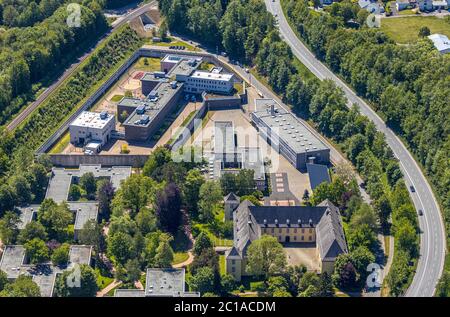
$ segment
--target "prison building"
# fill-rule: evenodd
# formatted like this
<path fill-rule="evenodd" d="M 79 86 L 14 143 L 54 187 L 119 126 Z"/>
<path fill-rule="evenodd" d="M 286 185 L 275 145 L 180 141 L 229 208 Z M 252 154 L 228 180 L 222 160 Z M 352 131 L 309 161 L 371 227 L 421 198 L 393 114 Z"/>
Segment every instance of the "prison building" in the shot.
<path fill-rule="evenodd" d="M 147 96 L 157 85 L 160 81 L 166 78 L 166 74 L 162 72 L 154 72 L 152 73 L 148 72 L 143 75 L 143 76 L 140 81 L 141 81 L 141 91 L 144 96 Z"/>
<path fill-rule="evenodd" d="M 214 130 L 214 143 L 213 152 L 209 158 L 210 174 L 210 178 L 219 179 L 224 173 L 230 173 L 237 174 L 242 169 L 252 170 L 254 173 L 254 180 L 257 189 L 262 191 L 266 189 L 265 169 L 264 162 L 260 148 L 256 147 L 238 147 L 233 123 L 230 121 L 215 121 Z"/>
<path fill-rule="evenodd" d="M 232 248 L 226 254 L 226 272 L 239 281 L 241 277 L 249 274 L 246 270 L 248 248 L 253 241 L 258 239 L 263 235 L 269 235 L 275 237 L 281 243 L 287 243 L 294 244 L 297 248 L 310 247 L 314 243 L 320 265 L 320 272 L 333 273 L 335 260 L 340 254 L 348 253 L 346 241 L 339 211 L 340 210 L 327 200 L 316 206 L 255 206 L 249 201 L 245 199 L 233 213 L 234 240 Z"/>
<path fill-rule="evenodd" d="M 234 74 L 229 74 L 223 73 L 214 70 L 210 72 L 206 71 L 195 71 L 192 75 L 187 78 L 185 90 L 192 93 L 211 92 L 228 94 L 232 92 L 234 85 Z"/>
<path fill-rule="evenodd" d="M 104 111 L 100 113 L 84 111 L 69 125 L 70 142 L 74 144 L 79 144 L 83 145 L 93 141 L 98 142 L 102 146 L 109 141 L 112 131 L 115 130 L 115 116 Z"/>
<path fill-rule="evenodd" d="M 156 86 L 149 94 L 147 98 L 143 100 L 131 98 L 123 98 L 118 105 L 119 117 L 125 112 L 127 117 L 123 124 L 125 131 L 125 139 L 128 141 L 146 141 L 157 132 L 164 122 L 168 115 L 174 111 L 183 92 L 183 84 L 176 82 L 161 81 Z"/>
<path fill-rule="evenodd" d="M 277 151 L 281 154 L 294 166 L 300 170 L 306 170 L 306 163 L 312 162 L 323 164 L 328 164 L 330 160 L 330 149 L 319 139 L 312 133 L 310 129 L 300 122 L 296 116 L 282 108 L 274 99 L 255 99 L 255 111 L 251 113 L 251 119 L 258 129 L 262 137 Z"/>

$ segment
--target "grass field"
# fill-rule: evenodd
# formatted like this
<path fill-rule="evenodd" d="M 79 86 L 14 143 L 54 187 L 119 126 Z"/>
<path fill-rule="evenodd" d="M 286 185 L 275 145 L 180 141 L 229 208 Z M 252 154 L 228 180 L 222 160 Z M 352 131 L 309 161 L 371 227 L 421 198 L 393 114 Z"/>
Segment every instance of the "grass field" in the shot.
<path fill-rule="evenodd" d="M 151 45 L 162 46 L 166 47 L 173 46 L 181 46 L 185 47 L 186 50 L 195 51 L 199 50 L 198 49 L 192 45 L 189 44 L 185 42 L 177 40 L 172 40 L 169 42 L 159 42 L 153 43 L 152 41 Z"/>
<path fill-rule="evenodd" d="M 426 26 L 431 30 L 431 34 L 436 33 L 446 34 L 450 38 L 450 24 L 443 19 L 427 16 L 429 17 L 412 16 L 414 17 L 390 18 L 383 18 L 381 21 L 381 30 L 392 39 L 398 43 L 406 44 L 407 43 L 413 43 L 419 39 L 418 33 L 420 28 Z"/>
<path fill-rule="evenodd" d="M 58 154 L 60 153 L 66 148 L 70 141 L 70 136 L 69 132 L 66 132 L 54 145 L 49 152 L 49 154 Z"/>
<path fill-rule="evenodd" d="M 160 60 L 159 58 L 145 57 L 140 57 L 132 67 L 138 70 L 140 70 L 150 72 L 159 71 L 160 69 Z"/>
<path fill-rule="evenodd" d="M 189 257 L 188 253 L 184 252 L 176 252 L 175 251 L 173 260 L 171 264 L 174 265 L 181 263 L 187 260 Z"/>
<path fill-rule="evenodd" d="M 114 95 L 111 99 L 112 102 L 118 102 L 125 96 L 121 95 Z"/>
<path fill-rule="evenodd" d="M 225 255 L 219 255 L 219 261 L 220 275 L 222 276 L 226 274 L 226 263 L 225 265 L 226 260 Z"/>

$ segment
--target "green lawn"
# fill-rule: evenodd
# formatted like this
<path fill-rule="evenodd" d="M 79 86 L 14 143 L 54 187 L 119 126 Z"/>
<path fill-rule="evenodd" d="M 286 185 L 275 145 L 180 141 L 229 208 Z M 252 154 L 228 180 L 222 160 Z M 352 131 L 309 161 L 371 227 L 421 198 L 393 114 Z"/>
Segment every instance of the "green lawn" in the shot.
<path fill-rule="evenodd" d="M 51 154 L 56 154 L 60 153 L 66 148 L 70 141 L 70 136 L 69 132 L 66 132 L 54 145 L 49 152 Z"/>
<path fill-rule="evenodd" d="M 171 264 L 174 265 L 181 263 L 185 261 L 189 258 L 189 256 L 187 252 L 176 252 L 175 251 L 173 260 Z"/>
<path fill-rule="evenodd" d="M 160 60 L 159 58 L 147 57 L 140 57 L 132 67 L 137 70 L 140 70 L 150 72 L 159 71 L 160 69 Z"/>
<path fill-rule="evenodd" d="M 222 276 L 226 274 L 226 263 L 225 265 L 226 260 L 225 255 L 219 255 L 219 261 L 220 275 Z"/>
<path fill-rule="evenodd" d="M 152 41 L 151 45 L 162 46 L 166 47 L 173 46 L 182 46 L 186 48 L 186 50 L 195 51 L 199 50 L 198 49 L 192 45 L 189 44 L 185 42 L 177 40 L 172 40 L 169 42 L 159 42 L 153 43 Z"/>
<path fill-rule="evenodd" d="M 96 281 L 99 289 L 101 290 L 105 288 L 107 286 L 112 283 L 114 279 L 111 277 L 103 276 L 98 268 L 95 269 L 96 277 Z"/>
<path fill-rule="evenodd" d="M 387 35 L 395 41 L 399 43 L 413 43 L 419 39 L 418 32 L 421 27 L 426 26 L 431 30 L 431 34 L 436 33 L 446 34 L 450 38 L 450 24 L 443 19 L 427 16 L 428 17 L 414 16 L 413 17 L 391 18 L 383 18 L 381 21 L 381 30 Z"/>
<path fill-rule="evenodd" d="M 112 102 L 118 102 L 125 96 L 121 95 L 114 95 L 111 99 Z"/>

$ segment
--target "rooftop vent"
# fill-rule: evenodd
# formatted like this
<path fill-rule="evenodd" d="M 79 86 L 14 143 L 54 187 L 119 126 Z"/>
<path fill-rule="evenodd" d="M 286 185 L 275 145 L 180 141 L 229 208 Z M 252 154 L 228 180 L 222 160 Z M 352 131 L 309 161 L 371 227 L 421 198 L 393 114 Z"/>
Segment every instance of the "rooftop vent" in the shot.
<path fill-rule="evenodd" d="M 278 225 L 278 219 L 275 219 L 274 223 L 275 221 L 275 225 Z"/>
<path fill-rule="evenodd" d="M 290 220 L 288 219 L 287 218 L 286 222 L 289 227 L 290 224 Z"/>

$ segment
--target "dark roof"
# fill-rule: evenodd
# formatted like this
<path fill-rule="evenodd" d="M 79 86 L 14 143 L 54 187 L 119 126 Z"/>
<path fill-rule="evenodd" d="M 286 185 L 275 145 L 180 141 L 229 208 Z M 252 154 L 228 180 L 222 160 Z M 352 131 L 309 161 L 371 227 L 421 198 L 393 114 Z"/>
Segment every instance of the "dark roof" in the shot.
<path fill-rule="evenodd" d="M 235 201 L 239 202 L 239 197 L 232 192 L 230 193 L 226 196 L 225 195 L 224 200 L 225 202 L 230 201 Z"/>
<path fill-rule="evenodd" d="M 319 185 L 324 182 L 330 183 L 330 176 L 328 171 L 328 167 L 325 165 L 319 164 L 315 164 L 307 163 L 306 165 L 309 178 L 311 186 L 312 191 L 313 190 Z"/>
<path fill-rule="evenodd" d="M 338 208 L 332 204 L 329 200 L 324 200 L 319 206 L 327 207 L 327 211 L 318 224 L 316 232 L 318 249 L 322 260 L 329 261 L 333 261 L 340 254 L 348 252 L 346 241 L 341 221 L 341 217 Z"/>
<path fill-rule="evenodd" d="M 300 227 L 309 226 L 310 220 L 314 227 L 319 222 L 327 208 L 327 207 L 296 206 L 295 206 L 252 206 L 248 208 L 259 225 L 275 226 L 282 227 Z"/>
<path fill-rule="evenodd" d="M 233 213 L 234 231 L 234 246 L 226 256 L 239 256 L 244 257 L 247 249 L 253 240 L 258 239 L 261 235 L 261 227 L 307 227 L 311 226 L 316 227 L 316 235 L 317 245 L 321 260 L 326 261 L 333 261 L 339 254 L 348 252 L 340 215 L 338 208 L 333 205 L 330 201 L 326 200 L 317 206 L 255 206 L 249 201 L 245 199 Z"/>

